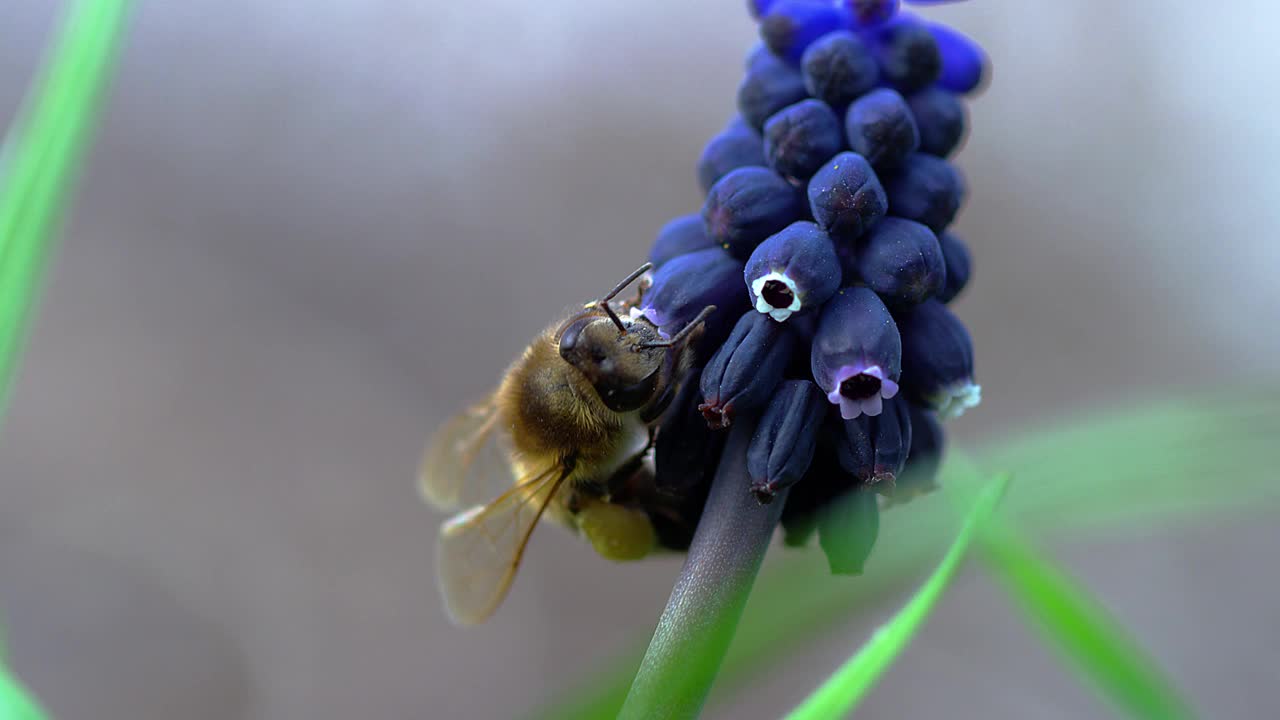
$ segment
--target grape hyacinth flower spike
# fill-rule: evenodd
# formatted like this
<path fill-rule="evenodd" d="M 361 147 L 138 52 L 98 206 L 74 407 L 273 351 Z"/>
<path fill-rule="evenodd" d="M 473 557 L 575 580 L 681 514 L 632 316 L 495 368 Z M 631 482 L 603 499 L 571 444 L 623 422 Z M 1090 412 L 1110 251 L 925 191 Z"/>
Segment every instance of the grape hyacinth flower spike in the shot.
<path fill-rule="evenodd" d="M 769 541 L 780 522 L 789 546 L 802 546 L 815 532 L 833 574 L 857 575 L 872 558 L 882 509 L 933 489 L 946 438 L 940 422 L 977 404 L 971 337 L 947 305 L 966 288 L 973 259 L 968 247 L 949 230 L 964 200 L 967 184 L 952 160 L 968 130 L 967 100 L 988 78 L 987 56 L 972 40 L 942 25 L 900 10 L 901 0 L 746 0 L 763 41 L 747 54 L 733 122 L 709 141 L 697 161 L 697 179 L 706 196 L 700 215 L 679 217 L 663 227 L 649 255 L 656 269 L 631 311 L 670 335 L 689 325 L 707 306 L 716 306 L 694 351 L 693 365 L 653 435 L 656 483 L 664 497 L 664 517 L 653 520 L 667 547 L 689 547 L 688 558 L 619 718 L 695 717 L 723 655 Z M 905 0 L 905 4 L 934 5 L 942 0 Z"/>

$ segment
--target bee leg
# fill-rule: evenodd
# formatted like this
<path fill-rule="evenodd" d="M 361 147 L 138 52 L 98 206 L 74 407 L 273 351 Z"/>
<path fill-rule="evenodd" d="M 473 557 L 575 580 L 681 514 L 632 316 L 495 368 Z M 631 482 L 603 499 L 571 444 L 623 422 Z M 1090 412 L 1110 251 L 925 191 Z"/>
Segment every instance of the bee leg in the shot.
<path fill-rule="evenodd" d="M 645 511 L 596 499 L 586 499 L 576 516 L 579 528 L 600 555 L 611 560 L 620 561 L 640 559 L 652 552 L 656 546 L 657 538 L 652 522 Z"/>

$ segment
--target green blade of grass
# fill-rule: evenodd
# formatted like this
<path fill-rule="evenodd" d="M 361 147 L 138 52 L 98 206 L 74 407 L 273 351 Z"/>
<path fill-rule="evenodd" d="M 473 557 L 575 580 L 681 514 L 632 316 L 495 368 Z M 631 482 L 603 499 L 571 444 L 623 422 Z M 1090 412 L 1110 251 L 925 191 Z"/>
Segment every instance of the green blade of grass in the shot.
<path fill-rule="evenodd" d="M 1009 527 L 996 523 L 988 527 L 980 539 L 981 557 L 1041 634 L 1078 676 L 1118 709 L 1137 719 L 1189 720 L 1196 715 L 1158 665 L 1090 593 Z"/>
<path fill-rule="evenodd" d="M 0 149 L 0 420 L 6 408 L 20 352 L 54 238 L 70 203 L 74 183 L 97 119 L 100 101 L 118 50 L 128 0 L 80 0 L 70 6 L 57 39 Z M 0 720 L 44 720 L 46 713 L 4 665 L 4 651 L 0 646 Z"/>
<path fill-rule="evenodd" d="M 116 55 L 128 0 L 81 0 L 71 5 L 57 42 L 5 142 L 0 167 L 0 411 L 4 409 L 53 238 L 68 207 L 74 183 L 97 116 L 101 96 Z"/>
<path fill-rule="evenodd" d="M 33 699 L 20 682 L 0 665 L 0 720 L 43 720 L 48 716 Z"/>
<path fill-rule="evenodd" d="M 878 629 L 856 654 L 836 671 L 828 680 L 787 716 L 787 720 L 825 720 L 844 717 L 853 711 L 874 685 L 878 679 L 895 661 L 919 631 L 956 575 L 974 538 L 993 514 L 1009 483 L 1009 475 L 1003 475 L 986 487 L 969 513 L 965 522 L 939 566 L 904 607 L 885 625 Z"/>

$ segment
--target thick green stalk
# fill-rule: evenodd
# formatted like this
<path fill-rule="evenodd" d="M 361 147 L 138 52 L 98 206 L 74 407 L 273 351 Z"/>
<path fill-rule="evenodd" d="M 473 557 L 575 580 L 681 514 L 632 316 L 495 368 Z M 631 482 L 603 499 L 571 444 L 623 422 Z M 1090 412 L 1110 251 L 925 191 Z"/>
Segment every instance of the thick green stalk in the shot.
<path fill-rule="evenodd" d="M 685 563 L 618 717 L 624 720 L 671 720 L 698 717 L 727 651 L 785 503 L 784 496 L 762 507 L 747 489 L 746 453 L 754 428 L 750 423 L 737 423 L 733 427 Z"/>

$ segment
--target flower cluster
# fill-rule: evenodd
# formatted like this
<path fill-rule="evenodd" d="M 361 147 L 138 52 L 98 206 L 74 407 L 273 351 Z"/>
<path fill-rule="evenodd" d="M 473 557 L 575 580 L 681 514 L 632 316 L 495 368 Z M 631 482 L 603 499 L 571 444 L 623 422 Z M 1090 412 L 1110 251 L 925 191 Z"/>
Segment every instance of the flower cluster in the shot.
<path fill-rule="evenodd" d="M 707 480 L 727 426 L 748 421 L 755 427 L 746 465 L 752 491 L 763 504 L 790 487 L 782 521 L 788 544 L 804 544 L 816 529 L 833 573 L 858 573 L 875 539 L 880 495 L 896 503 L 932 488 L 944 440 L 939 420 L 959 415 L 979 402 L 969 333 L 947 306 L 967 283 L 971 258 L 963 241 L 948 229 L 966 195 L 963 177 L 949 160 L 967 130 L 963 96 L 980 87 L 987 62 L 979 46 L 953 30 L 899 10 L 897 0 L 749 0 L 763 42 L 749 54 L 737 96 L 738 116 L 706 145 L 696 171 L 706 197 L 700 213 L 674 219 L 660 231 L 649 258 L 655 268 L 634 314 L 673 334 L 708 305 L 717 306 L 699 346 L 699 369 L 656 436 L 658 484 L 685 489 Z"/>

